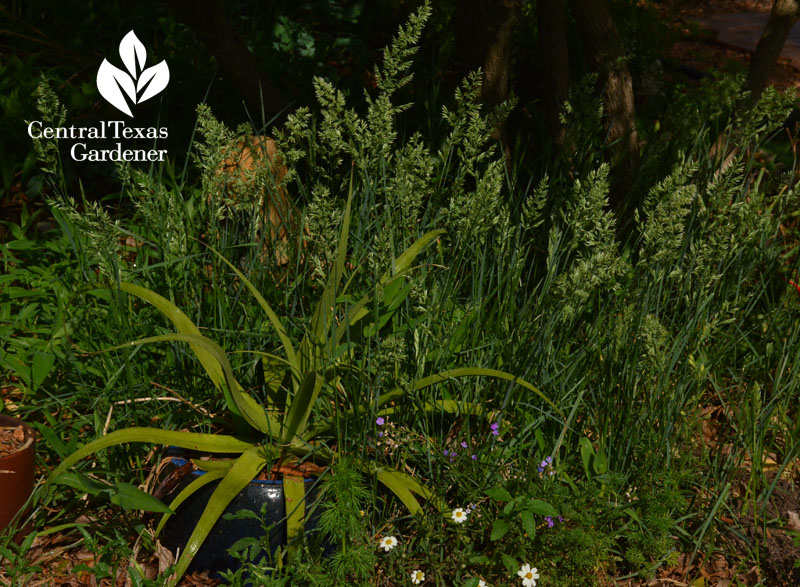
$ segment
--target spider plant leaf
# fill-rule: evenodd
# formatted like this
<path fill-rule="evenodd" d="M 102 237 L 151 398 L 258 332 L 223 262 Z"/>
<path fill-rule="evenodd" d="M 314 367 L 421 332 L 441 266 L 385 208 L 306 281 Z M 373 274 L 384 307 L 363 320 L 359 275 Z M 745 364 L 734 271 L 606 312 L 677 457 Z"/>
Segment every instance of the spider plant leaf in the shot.
<path fill-rule="evenodd" d="M 226 471 L 230 469 L 234 461 L 227 459 L 209 460 L 195 459 L 191 459 L 191 463 L 198 469 L 205 472 L 216 471 Z"/>
<path fill-rule="evenodd" d="M 469 376 L 484 376 L 511 381 L 528 389 L 540 397 L 558 413 L 562 419 L 566 419 L 564 415 L 558 407 L 544 394 L 537 388 L 528 382 L 521 378 L 512 374 L 499 370 L 486 368 L 470 367 L 443 371 L 418 380 L 414 383 L 413 390 L 419 390 L 450 379 Z M 381 396 L 379 403 L 379 407 L 391 401 L 400 399 L 406 394 L 406 390 L 398 388 Z"/>
<path fill-rule="evenodd" d="M 210 498 L 198 522 L 188 540 L 184 551 L 178 560 L 173 578 L 169 581 L 168 585 L 173 586 L 181 579 L 195 555 L 218 520 L 235 496 L 239 494 L 262 468 L 267 464 L 261 448 L 253 446 L 244 452 L 237 460 L 215 489 Z"/>
<path fill-rule="evenodd" d="M 197 491 L 209 483 L 223 477 L 228 473 L 229 469 L 225 470 L 217 470 L 201 475 L 196 476 L 192 481 L 173 498 L 169 505 L 170 509 L 174 512 L 187 499 Z M 155 537 L 159 536 L 162 529 L 173 513 L 165 513 L 161 518 L 155 530 Z M 230 461 L 231 467 L 235 461 Z"/>
<path fill-rule="evenodd" d="M 301 545 L 304 532 L 305 508 L 305 483 L 302 476 L 284 476 L 282 484 L 284 493 L 287 533 L 288 556 L 290 561 Z"/>
<path fill-rule="evenodd" d="M 51 474 L 48 483 L 52 481 L 86 457 L 111 446 L 129 443 L 140 443 L 170 445 L 192 450 L 216 453 L 241 453 L 252 447 L 251 443 L 244 442 L 232 436 L 217 434 L 206 434 L 190 432 L 170 431 L 157 428 L 145 427 L 133 427 L 112 432 L 86 444 L 78 449 L 62 461 Z"/>
<path fill-rule="evenodd" d="M 445 506 L 438 500 L 434 499 L 433 493 L 408 474 L 395 470 L 371 465 L 368 472 L 375 475 L 378 480 L 398 497 L 411 514 L 414 515 L 422 508 L 413 493 L 433 502 L 440 511 Z"/>
<path fill-rule="evenodd" d="M 145 300 L 157 309 L 172 322 L 177 331 L 181 333 L 202 336 L 201 332 L 188 316 L 169 300 L 146 288 L 123 281 L 119 286 L 121 290 Z M 190 343 L 191 348 L 216 387 L 223 388 L 224 376 L 220 365 L 207 350 L 197 347 Z"/>
<path fill-rule="evenodd" d="M 141 339 L 107 349 L 108 351 L 126 348 L 135 345 L 159 342 L 171 342 L 180 341 L 189 343 L 192 348 L 196 348 L 206 353 L 212 360 L 216 360 L 221 368 L 226 385 L 222 389 L 226 392 L 226 399 L 232 412 L 242 416 L 249 425 L 261 432 L 274 435 L 278 435 L 278 424 L 266 412 L 263 407 L 251 396 L 245 392 L 233 375 L 233 370 L 222 348 L 203 335 L 191 334 L 173 333 Z"/>
<path fill-rule="evenodd" d="M 302 436 L 313 407 L 322 388 L 323 380 L 319 377 L 315 371 L 310 371 L 306 375 L 286 414 L 284 421 L 284 428 L 282 440 L 283 444 L 290 444 L 296 436 Z"/>

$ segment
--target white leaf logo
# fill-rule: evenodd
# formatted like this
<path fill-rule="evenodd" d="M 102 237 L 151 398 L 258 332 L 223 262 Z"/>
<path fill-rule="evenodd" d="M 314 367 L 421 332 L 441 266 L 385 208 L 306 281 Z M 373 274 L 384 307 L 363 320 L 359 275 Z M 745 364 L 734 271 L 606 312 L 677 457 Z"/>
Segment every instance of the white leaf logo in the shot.
<path fill-rule="evenodd" d="M 96 83 L 100 94 L 112 105 L 129 116 L 133 116 L 128 100 L 134 105 L 147 100 L 161 92 L 167 85 L 169 81 L 169 69 L 165 60 L 145 70 L 146 54 L 145 48 L 132 30 L 121 41 L 119 47 L 119 53 L 127 73 L 111 64 L 108 60 L 104 59 L 98 71 Z"/>

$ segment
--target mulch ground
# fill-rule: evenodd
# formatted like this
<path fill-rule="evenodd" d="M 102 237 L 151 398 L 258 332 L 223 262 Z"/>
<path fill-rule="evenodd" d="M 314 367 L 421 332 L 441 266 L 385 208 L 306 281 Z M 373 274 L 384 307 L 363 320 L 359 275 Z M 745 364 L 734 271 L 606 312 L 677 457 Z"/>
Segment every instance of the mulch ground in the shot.
<path fill-rule="evenodd" d="M 0 427 L 0 457 L 9 455 L 21 449 L 25 443 L 25 434 L 22 426 L 16 427 Z"/>

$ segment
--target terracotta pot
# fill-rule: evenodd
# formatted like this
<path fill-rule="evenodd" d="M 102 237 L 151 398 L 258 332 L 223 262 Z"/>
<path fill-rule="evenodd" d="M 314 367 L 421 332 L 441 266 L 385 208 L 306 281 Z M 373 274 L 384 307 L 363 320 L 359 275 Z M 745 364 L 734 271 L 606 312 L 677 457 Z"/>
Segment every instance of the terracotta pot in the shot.
<path fill-rule="evenodd" d="M 0 534 L 2 534 L 29 498 L 34 486 L 35 464 L 35 448 L 36 442 L 34 430 L 20 420 L 8 416 L 0 415 L 0 428 L 17 428 L 21 426 L 24 432 L 23 446 L 11 454 L 0 454 Z"/>

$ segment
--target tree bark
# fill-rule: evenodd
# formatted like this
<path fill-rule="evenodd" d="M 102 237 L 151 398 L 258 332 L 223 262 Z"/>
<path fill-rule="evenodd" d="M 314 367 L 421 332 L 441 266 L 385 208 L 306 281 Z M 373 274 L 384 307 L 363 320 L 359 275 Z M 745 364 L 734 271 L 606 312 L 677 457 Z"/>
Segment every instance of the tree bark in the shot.
<path fill-rule="evenodd" d="M 751 58 L 747 83 L 747 87 L 751 94 L 751 100 L 756 101 L 761 95 L 773 70 L 790 31 L 800 16 L 800 2 L 796 0 L 774 0 L 770 14 L 756 49 Z"/>
<path fill-rule="evenodd" d="M 506 101 L 509 96 L 512 48 L 512 37 L 520 15 L 519 0 L 459 0 L 455 16 L 455 28 L 456 42 L 464 75 L 482 67 L 483 79 L 479 100 L 491 109 Z M 510 164 L 511 153 L 505 123 L 501 122 L 493 131 L 493 137 L 502 144 L 507 164 Z"/>
<path fill-rule="evenodd" d="M 485 4 L 489 15 L 488 30 L 488 43 L 483 65 L 484 76 L 481 99 L 490 105 L 495 106 L 507 100 L 509 96 L 509 85 L 512 51 L 512 36 L 519 18 L 519 6 L 516 0 L 486 0 Z"/>
<path fill-rule="evenodd" d="M 607 115 L 607 140 L 612 157 L 612 166 L 615 170 L 615 175 L 623 186 L 629 184 L 632 172 L 638 160 L 640 148 L 636 127 L 635 110 L 632 79 L 625 57 L 624 50 L 617 30 L 607 6 L 604 0 L 574 0 L 574 15 L 588 51 L 590 59 L 599 73 L 603 89 L 604 108 Z"/>
<path fill-rule="evenodd" d="M 481 67 L 483 74 L 483 81 L 480 99 L 492 107 L 500 104 L 508 98 L 512 48 L 512 36 L 519 17 L 519 0 L 459 0 L 454 19 L 456 42 L 463 76 Z"/>
<path fill-rule="evenodd" d="M 265 75 L 255 58 L 241 40 L 229 21 L 220 3 L 214 0 L 170 0 L 169 4 L 172 11 L 184 21 L 217 59 L 222 73 L 240 90 L 248 106 L 256 113 L 261 113 L 262 105 L 267 116 L 277 116 L 286 109 L 290 102 L 272 80 Z"/>
<path fill-rule="evenodd" d="M 552 143 L 559 146 L 564 142 L 565 130 L 560 120 L 562 106 L 568 100 L 570 85 L 570 72 L 564 0 L 538 0 L 537 5 L 538 37 L 542 66 L 544 87 L 543 104 L 549 133 Z"/>

